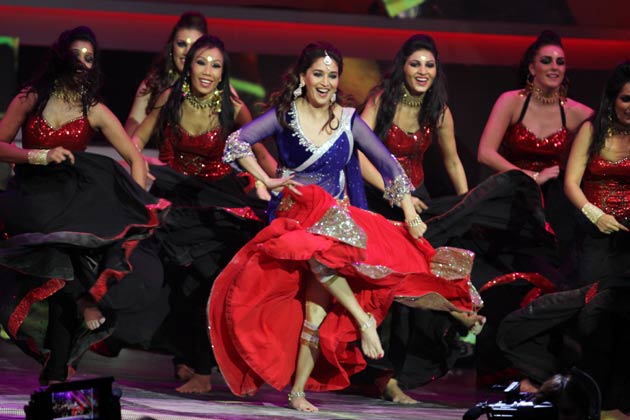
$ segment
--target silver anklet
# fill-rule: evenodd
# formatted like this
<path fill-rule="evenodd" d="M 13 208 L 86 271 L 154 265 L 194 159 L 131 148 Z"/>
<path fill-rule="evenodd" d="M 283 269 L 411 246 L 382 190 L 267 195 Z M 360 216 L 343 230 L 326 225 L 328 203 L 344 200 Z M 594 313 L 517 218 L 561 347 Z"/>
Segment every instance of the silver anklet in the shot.
<path fill-rule="evenodd" d="M 300 397 L 304 398 L 306 397 L 306 393 L 303 391 L 294 391 L 296 392 L 292 392 L 288 393 L 288 401 L 290 401 L 295 398 L 300 398 Z"/>
<path fill-rule="evenodd" d="M 359 329 L 362 333 L 363 332 L 369 328 L 372 327 L 376 326 L 376 321 L 374 317 L 371 313 L 367 313 L 368 317 L 367 321 L 359 325 Z"/>

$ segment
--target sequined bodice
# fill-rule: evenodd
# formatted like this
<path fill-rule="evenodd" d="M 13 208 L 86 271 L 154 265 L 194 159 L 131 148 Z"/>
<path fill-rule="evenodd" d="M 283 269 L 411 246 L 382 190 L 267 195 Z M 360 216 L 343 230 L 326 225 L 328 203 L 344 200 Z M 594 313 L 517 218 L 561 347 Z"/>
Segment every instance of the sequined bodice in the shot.
<path fill-rule="evenodd" d="M 84 151 L 95 132 L 90 125 L 87 117 L 83 116 L 67 122 L 55 129 L 39 114 L 34 114 L 29 116 L 22 128 L 22 143 L 24 148 L 29 149 L 48 149 L 60 146 L 72 151 Z"/>
<path fill-rule="evenodd" d="M 220 127 L 196 136 L 191 135 L 179 126 L 177 135 L 171 131 L 171 127 L 167 127 L 164 133 L 164 141 L 160 147 L 160 159 L 177 171 L 185 175 L 194 176 L 210 180 L 215 180 L 223 177 L 232 171 L 230 166 L 222 162 L 222 158 L 225 145 L 225 139 Z"/>
<path fill-rule="evenodd" d="M 501 154 L 509 161 L 520 168 L 535 171 L 539 171 L 547 167 L 557 165 L 563 167 L 573 138 L 573 135 L 564 127 L 549 136 L 543 138 L 539 138 L 520 122 L 509 127 L 502 142 L 501 149 Z"/>
<path fill-rule="evenodd" d="M 408 133 L 401 129 L 393 123 L 384 140 L 385 145 L 389 150 L 397 159 L 410 179 L 414 187 L 420 186 L 424 180 L 424 175 L 423 162 L 424 154 L 432 142 L 432 130 L 428 128 L 421 129 L 414 133 Z"/>
<path fill-rule="evenodd" d="M 585 196 L 590 202 L 599 207 L 606 213 L 615 216 L 619 222 L 623 222 L 630 221 L 630 159 L 626 158 L 616 162 L 612 162 L 605 159 L 599 155 L 595 155 L 588 165 L 585 172 L 582 185 Z"/>

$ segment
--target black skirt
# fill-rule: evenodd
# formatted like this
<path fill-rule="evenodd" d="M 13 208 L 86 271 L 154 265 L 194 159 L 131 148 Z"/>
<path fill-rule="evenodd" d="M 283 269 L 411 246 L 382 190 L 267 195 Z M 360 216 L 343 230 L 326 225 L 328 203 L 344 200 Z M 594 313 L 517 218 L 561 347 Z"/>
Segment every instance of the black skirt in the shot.
<path fill-rule="evenodd" d="M 107 325 L 93 333 L 85 334 L 74 342 L 73 357 L 79 357 L 83 351 L 115 330 L 137 342 L 147 339 L 146 333 L 166 318 L 166 311 L 156 313 L 156 302 L 166 297 L 160 266 L 151 236 L 166 216 L 170 204 L 165 200 L 155 198 L 138 185 L 119 164 L 107 157 L 83 152 L 75 152 L 75 163 L 50 164 L 46 166 L 18 165 L 6 191 L 0 194 L 0 219 L 6 240 L 0 241 L 1 323 L 13 339 L 26 346 L 32 354 L 43 358 L 44 337 L 47 329 L 47 299 L 61 291 L 73 299 L 88 293 L 107 314 Z M 132 314 L 139 323 L 124 322 L 125 314 Z M 140 316 L 146 310 L 150 310 L 152 316 Z"/>

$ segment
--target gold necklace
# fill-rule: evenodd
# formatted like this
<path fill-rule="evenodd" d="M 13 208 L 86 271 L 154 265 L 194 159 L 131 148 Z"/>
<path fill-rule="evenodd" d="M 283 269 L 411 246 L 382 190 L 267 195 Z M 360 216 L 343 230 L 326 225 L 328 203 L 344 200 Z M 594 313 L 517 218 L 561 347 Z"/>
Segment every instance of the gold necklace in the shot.
<path fill-rule="evenodd" d="M 630 127 L 622 126 L 617 124 L 613 124 L 608 127 L 607 132 L 607 136 L 610 137 L 617 135 L 622 136 L 626 136 L 630 135 Z"/>
<path fill-rule="evenodd" d="M 59 82 L 55 81 L 53 86 L 53 90 L 51 91 L 50 96 L 57 98 L 67 103 L 72 104 L 80 103 L 83 96 L 85 92 L 82 90 L 78 92 L 73 90 L 69 90 L 63 87 L 61 87 Z"/>
<path fill-rule="evenodd" d="M 557 102 L 563 102 L 564 99 L 560 97 L 559 91 L 555 91 L 549 95 L 545 94 L 540 88 L 534 86 L 531 91 L 532 96 L 538 101 L 546 105 L 553 104 Z"/>
<path fill-rule="evenodd" d="M 421 108 L 424 100 L 424 94 L 417 96 L 412 95 L 408 89 L 405 83 L 403 83 L 403 93 L 401 99 L 401 103 L 412 108 Z"/>
<path fill-rule="evenodd" d="M 204 99 L 200 99 L 191 92 L 185 96 L 185 99 L 196 109 L 214 108 L 215 113 L 221 113 L 222 96 L 223 90 L 216 89 L 208 98 Z"/>

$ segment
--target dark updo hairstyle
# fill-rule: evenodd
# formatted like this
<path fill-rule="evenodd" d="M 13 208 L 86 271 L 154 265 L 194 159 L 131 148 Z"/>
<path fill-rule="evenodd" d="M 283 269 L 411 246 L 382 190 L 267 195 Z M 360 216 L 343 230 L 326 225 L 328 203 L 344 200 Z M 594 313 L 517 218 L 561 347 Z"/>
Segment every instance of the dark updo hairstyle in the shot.
<path fill-rule="evenodd" d="M 429 36 L 424 34 L 416 34 L 407 39 L 396 54 L 392 68 L 372 91 L 368 98 L 374 98 L 378 92 L 382 92 L 378 111 L 376 119 L 375 132 L 381 139 L 385 138 L 392 124 L 397 106 L 403 95 L 403 85 L 405 81 L 405 65 L 410 55 L 419 50 L 427 50 L 433 54 L 436 64 L 436 76 L 431 86 L 425 94 L 422 106 L 418 113 L 418 123 L 421 128 L 429 128 L 434 132 L 444 114 L 447 103 L 447 87 L 446 78 L 439 59 L 439 54 L 433 39 Z"/>
<path fill-rule="evenodd" d="M 341 77 L 343 70 L 343 58 L 341 52 L 330 43 L 323 41 L 308 44 L 301 52 L 296 62 L 287 73 L 283 76 L 284 82 L 284 86 L 280 90 L 273 93 L 266 107 L 276 107 L 276 114 L 281 125 L 288 128 L 288 124 L 286 119 L 286 115 L 289 110 L 294 99 L 293 92 L 299 87 L 300 81 L 300 75 L 305 73 L 313 64 L 316 60 L 325 57 L 327 53 L 336 63 L 338 67 L 338 77 Z M 339 127 L 332 124 L 335 118 L 332 105 L 329 109 L 329 120 L 324 124 L 323 129 L 327 126 L 334 130 Z M 343 104 L 343 94 L 337 89 L 337 103 Z M 304 88 L 301 93 L 304 94 Z"/>
<path fill-rule="evenodd" d="M 46 62 L 42 67 L 42 72 L 26 85 L 24 92 L 37 94 L 37 100 L 33 111 L 41 114 L 55 87 L 69 91 L 81 93 L 82 113 L 87 116 L 88 109 L 99 102 L 98 92 L 101 86 L 100 51 L 94 32 L 88 26 L 81 26 L 64 31 L 60 34 L 57 40 L 48 51 Z M 91 69 L 86 68 L 79 60 L 71 50 L 71 44 L 76 41 L 83 41 L 88 42 L 93 46 L 94 58 Z"/>
<path fill-rule="evenodd" d="M 203 34 L 207 34 L 207 23 L 206 19 L 200 12 L 190 11 L 182 14 L 172 30 L 168 40 L 154 61 L 145 80 L 145 89 L 139 94 L 143 95 L 150 94 L 147 107 L 145 111 L 148 115 L 153 108 L 160 94 L 172 85 L 179 75 L 173 61 L 172 50 L 175 37 L 178 31 L 184 29 L 196 30 Z"/>
<path fill-rule="evenodd" d="M 172 129 L 178 126 L 181 119 L 181 108 L 182 104 L 185 99 L 183 91 L 183 84 L 186 83 L 192 88 L 190 77 L 192 63 L 195 57 L 200 50 L 215 48 L 219 49 L 223 56 L 222 80 L 217 84 L 217 89 L 222 90 L 221 110 L 218 116 L 222 132 L 226 136 L 234 129 L 234 115 L 235 111 L 232 100 L 239 100 L 232 95 L 230 87 L 230 60 L 225 48 L 222 40 L 217 37 L 210 35 L 202 35 L 191 47 L 186 56 L 183 72 L 183 76 L 176 81 L 173 86 L 171 92 L 167 101 L 160 111 L 159 120 L 156 129 L 156 139 L 159 144 L 163 143 L 165 127 L 170 126 L 174 135 L 179 136 L 179 130 Z"/>
<path fill-rule="evenodd" d="M 533 63 L 540 49 L 546 46 L 556 46 L 564 49 L 561 38 L 556 32 L 549 30 L 544 30 L 539 35 L 535 41 L 528 47 L 523 55 L 518 68 L 518 86 L 522 88 L 526 87 L 528 80 L 531 80 L 531 75 L 529 69 L 529 65 Z M 569 81 L 565 71 L 565 73 L 561 88 L 561 96 L 566 97 L 568 89 Z"/>
<path fill-rule="evenodd" d="M 601 95 L 600 104 L 596 114 L 593 120 L 593 140 L 589 151 L 591 156 L 600 151 L 603 147 L 609 130 L 614 125 L 619 123 L 615 110 L 615 102 L 617 97 L 624 86 L 630 82 L 630 61 L 624 61 L 616 67 L 607 80 L 604 90 Z"/>

